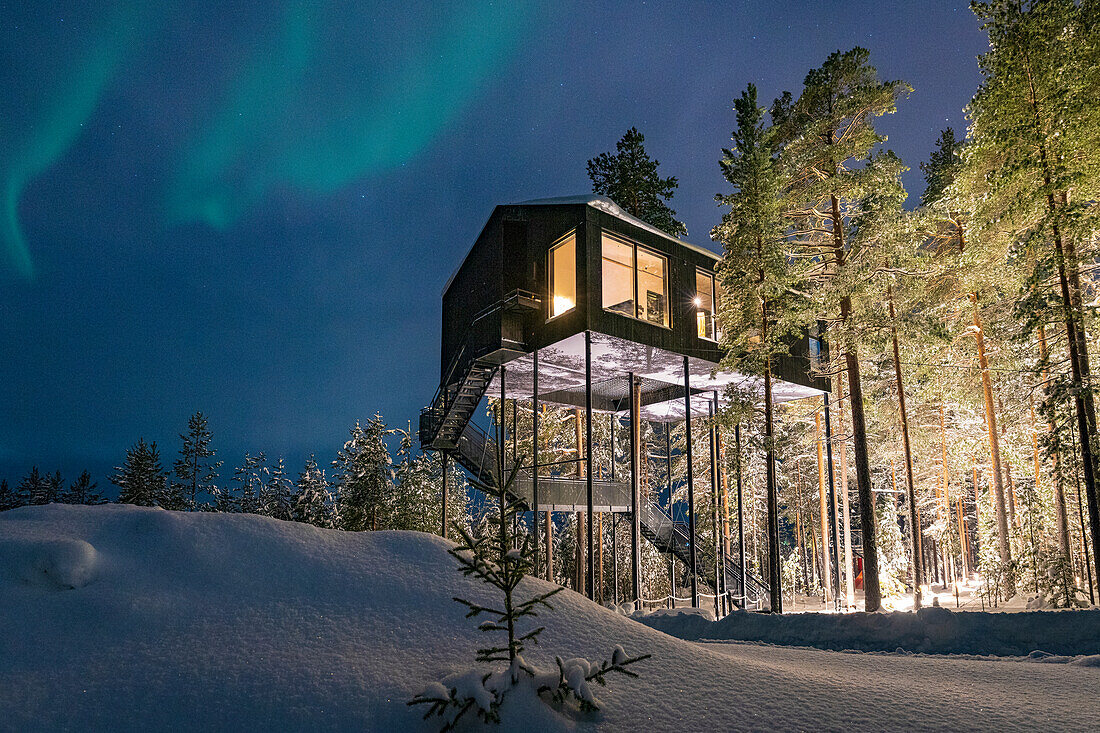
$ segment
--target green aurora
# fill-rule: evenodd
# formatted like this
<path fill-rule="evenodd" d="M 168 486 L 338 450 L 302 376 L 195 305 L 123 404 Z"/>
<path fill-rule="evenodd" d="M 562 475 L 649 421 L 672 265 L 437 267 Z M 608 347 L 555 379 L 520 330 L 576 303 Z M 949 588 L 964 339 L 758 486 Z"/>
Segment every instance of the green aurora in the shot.
<path fill-rule="evenodd" d="M 166 226 L 195 223 L 226 229 L 275 191 L 290 190 L 308 196 L 326 196 L 353 182 L 402 164 L 430 145 L 478 93 L 511 52 L 531 18 L 526 4 L 483 1 L 441 7 L 426 3 L 397 12 L 388 4 L 365 10 L 362 4 L 337 0 L 323 3 L 300 0 L 283 3 L 267 25 L 255 20 L 240 30 L 247 36 L 222 41 L 242 51 L 225 55 L 229 67 L 205 72 L 216 79 L 188 79 L 187 63 L 180 63 L 181 83 L 194 85 L 197 114 L 187 115 L 187 126 L 176 138 L 150 142 L 149 148 L 168 151 L 166 180 L 159 182 L 164 210 L 153 214 Z M 18 214 L 28 184 L 66 156 L 112 85 L 124 84 L 140 71 L 144 54 L 163 52 L 155 43 L 157 26 L 143 4 L 116 3 L 111 12 L 85 23 L 78 43 L 55 17 L 32 21 L 42 27 L 32 40 L 49 49 L 42 64 L 17 51 L 29 29 L 7 30 L 5 55 L 15 58 L 14 74 L 24 89 L 3 104 L 23 107 L 4 115 L 0 135 L 10 155 L 0 165 L 4 209 L 0 232 L 5 268 L 30 281 L 36 268 Z M 161 16 L 171 18 L 171 6 L 161 5 Z M 217 25 L 216 4 L 209 24 Z"/>

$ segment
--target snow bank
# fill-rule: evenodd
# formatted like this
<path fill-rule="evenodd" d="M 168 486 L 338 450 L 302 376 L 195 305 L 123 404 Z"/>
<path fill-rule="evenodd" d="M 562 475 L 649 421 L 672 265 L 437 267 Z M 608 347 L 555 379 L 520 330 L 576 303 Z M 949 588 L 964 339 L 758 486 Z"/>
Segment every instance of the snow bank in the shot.
<path fill-rule="evenodd" d="M 432 683 L 473 668 L 474 650 L 487 641 L 451 597 L 490 600 L 483 586 L 460 576 L 442 538 L 407 532 L 345 533 L 247 515 L 193 514 L 115 505 L 91 507 L 52 505 L 20 508 L 0 514 L 0 730 L 286 730 L 425 731 L 439 728 L 404 703 Z M 553 598 L 555 610 L 536 619 L 547 630 L 525 657 L 542 668 L 554 668 L 553 658 L 603 659 L 620 643 L 629 654 L 653 654 L 633 667 L 640 679 L 614 679 L 596 691 L 602 710 L 591 714 L 558 713 L 531 697 L 512 697 L 504 705 L 502 731 L 964 728 L 1087 728 L 1094 725 L 1094 691 L 1100 683 L 1096 667 L 863 655 L 733 644 L 702 645 L 673 638 L 565 591 Z M 936 711 L 896 703 L 907 694 L 937 700 Z M 526 594 L 550 588 L 530 578 L 520 590 Z"/>
<path fill-rule="evenodd" d="M 1021 656 L 1037 651 L 1058 655 L 1100 655 L 1100 609 L 1011 613 L 955 612 L 943 607 L 928 607 L 915 612 L 778 615 L 738 611 L 717 622 L 691 615 L 652 614 L 639 618 L 642 623 L 683 639 L 739 640 L 837 650 L 888 651 L 902 650 L 914 653 Z"/>

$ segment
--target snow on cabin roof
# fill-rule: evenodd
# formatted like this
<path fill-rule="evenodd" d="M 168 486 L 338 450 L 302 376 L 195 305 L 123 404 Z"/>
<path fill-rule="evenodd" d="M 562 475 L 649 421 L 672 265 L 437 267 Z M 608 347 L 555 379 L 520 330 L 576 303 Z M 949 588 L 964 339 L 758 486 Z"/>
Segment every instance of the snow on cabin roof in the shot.
<path fill-rule="evenodd" d="M 612 200 L 604 196 L 593 194 L 575 195 L 535 199 L 518 202 L 514 205 L 555 205 L 582 204 L 590 206 L 653 233 L 687 248 L 705 255 L 717 261 L 721 256 L 708 249 L 677 238 L 652 225 L 641 220 L 626 212 Z"/>

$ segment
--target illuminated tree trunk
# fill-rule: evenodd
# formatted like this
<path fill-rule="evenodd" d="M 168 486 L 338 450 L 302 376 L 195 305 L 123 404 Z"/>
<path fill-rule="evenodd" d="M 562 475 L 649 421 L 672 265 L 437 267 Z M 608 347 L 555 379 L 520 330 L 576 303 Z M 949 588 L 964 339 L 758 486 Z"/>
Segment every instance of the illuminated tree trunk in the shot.
<path fill-rule="evenodd" d="M 1059 454 L 1056 449 L 1052 454 L 1054 486 L 1055 513 L 1058 537 L 1061 549 L 1067 560 L 1072 563 L 1073 554 L 1071 548 L 1068 513 L 1063 482 L 1059 470 Z M 1049 354 L 1044 327 L 1040 326 L 1038 330 L 1040 357 L 1043 367 L 1042 373 L 1044 392 L 1049 388 Z M 1053 423 L 1048 423 L 1048 430 L 1053 433 L 1054 427 Z M 1038 472 L 1036 473 L 1036 484 L 1038 488 Z"/>
<path fill-rule="evenodd" d="M 891 333 L 897 395 L 899 403 L 899 412 L 902 431 L 911 535 L 911 548 L 913 567 L 913 586 L 914 608 L 918 610 L 922 606 L 921 589 L 922 577 L 920 527 L 915 494 L 915 486 L 906 402 L 900 358 L 899 341 L 895 324 L 896 315 L 892 290 L 892 286 L 888 286 L 888 306 L 891 323 Z"/>
<path fill-rule="evenodd" d="M 853 449 L 860 514 L 864 570 L 863 575 L 865 610 L 870 613 L 879 610 L 881 601 L 878 573 L 877 539 L 875 528 L 876 519 L 870 472 L 861 378 L 856 341 L 851 334 L 844 334 L 842 341 L 843 353 L 849 385 L 850 408 L 852 420 Z M 843 224 L 838 196 L 831 197 L 831 213 L 834 257 L 838 272 L 843 270 L 846 257 Z M 852 308 L 851 296 L 845 295 L 840 298 L 840 319 L 842 327 L 849 327 Z"/>
<path fill-rule="evenodd" d="M 976 294 L 970 295 L 973 306 L 974 325 L 980 366 L 990 454 L 994 505 L 998 535 L 998 545 L 1001 562 L 1007 570 L 1011 562 L 1011 551 L 1009 545 L 1008 524 L 1005 505 L 1005 493 L 1002 481 L 1002 469 L 993 395 L 981 319 L 978 307 Z M 1009 576 L 1008 585 L 1014 588 L 1014 580 Z"/>
<path fill-rule="evenodd" d="M 815 411 L 815 439 L 817 451 L 817 459 L 820 517 L 821 521 L 821 541 L 822 555 L 820 567 L 822 571 L 821 576 L 824 589 L 824 600 L 827 605 L 830 601 L 832 593 L 831 564 L 828 557 L 829 552 L 828 513 L 824 451 L 822 436 L 821 411 Z"/>
<path fill-rule="evenodd" d="M 840 491 L 842 500 L 841 504 L 844 553 L 844 573 L 846 596 L 846 604 L 848 608 L 854 607 L 855 603 L 853 564 L 850 521 L 850 501 L 848 483 L 847 460 L 847 443 L 844 432 L 843 406 L 836 410 L 837 429 L 836 434 L 839 441 L 839 465 L 840 479 L 836 482 Z M 844 396 L 844 382 L 843 373 L 838 372 L 834 378 L 839 403 L 843 404 Z"/>

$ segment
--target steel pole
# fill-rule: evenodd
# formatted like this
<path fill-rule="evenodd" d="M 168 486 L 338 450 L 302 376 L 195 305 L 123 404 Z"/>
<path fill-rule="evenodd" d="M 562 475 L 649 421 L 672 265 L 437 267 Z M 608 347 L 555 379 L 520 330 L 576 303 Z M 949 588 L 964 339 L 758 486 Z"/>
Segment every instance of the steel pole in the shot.
<path fill-rule="evenodd" d="M 593 456 L 592 435 L 592 395 L 591 362 L 591 331 L 585 331 L 585 406 L 586 452 L 585 465 L 587 500 L 587 525 L 586 529 L 587 541 L 587 573 L 586 594 L 589 599 L 594 599 L 595 568 L 594 561 L 595 554 L 593 550 L 594 544 L 594 491 L 592 461 Z"/>
<path fill-rule="evenodd" d="M 692 607 L 699 608 L 699 597 L 697 571 L 697 558 L 695 508 L 691 423 L 690 376 L 689 361 L 688 356 L 683 356 L 686 444 L 688 496 L 688 510 L 690 545 L 690 562 Z"/>
<path fill-rule="evenodd" d="M 735 447 L 737 454 L 737 462 L 736 487 L 738 506 L 738 553 L 740 569 L 740 591 L 742 598 L 742 608 L 747 608 L 747 574 L 745 554 L 743 499 L 742 452 L 740 426 L 739 422 L 735 427 Z"/>
<path fill-rule="evenodd" d="M 532 471 L 532 491 L 534 550 L 533 557 L 536 578 L 541 576 L 540 557 L 539 491 L 539 396 L 538 373 L 538 349 L 535 349 L 532 354 L 533 364 L 532 428 L 533 448 Z M 549 580 L 549 570 L 546 576 Z"/>

